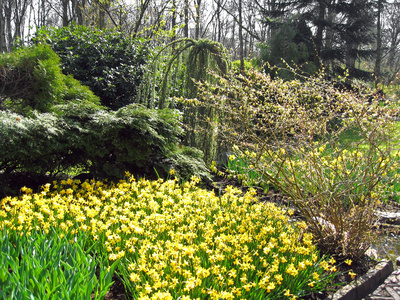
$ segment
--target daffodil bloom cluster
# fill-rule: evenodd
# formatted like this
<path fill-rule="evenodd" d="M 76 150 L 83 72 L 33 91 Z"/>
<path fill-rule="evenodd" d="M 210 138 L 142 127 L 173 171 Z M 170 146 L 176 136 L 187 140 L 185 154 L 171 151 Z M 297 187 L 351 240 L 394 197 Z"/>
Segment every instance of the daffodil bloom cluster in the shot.
<path fill-rule="evenodd" d="M 335 266 L 330 262 L 320 258 L 313 241 L 313 236 L 305 231 L 305 223 L 297 223 L 290 220 L 290 212 L 269 203 L 258 203 L 254 189 L 244 194 L 229 186 L 223 196 L 216 196 L 213 192 L 197 187 L 198 178 L 193 177 L 191 181 L 180 184 L 175 180 L 137 181 L 132 177 L 113 186 L 94 181 L 80 183 L 73 180 L 63 181 L 45 185 L 40 193 L 35 194 L 28 188 L 23 188 L 24 194 L 17 198 L 8 197 L 2 200 L 0 212 L 0 227 L 23 233 L 47 232 L 55 227 L 61 235 L 67 233 L 78 234 L 83 233 L 89 237 L 88 245 L 96 243 L 101 247 L 97 249 L 112 262 L 121 259 L 117 269 L 123 278 L 134 299 L 295 299 L 313 291 L 324 289 L 335 274 Z"/>

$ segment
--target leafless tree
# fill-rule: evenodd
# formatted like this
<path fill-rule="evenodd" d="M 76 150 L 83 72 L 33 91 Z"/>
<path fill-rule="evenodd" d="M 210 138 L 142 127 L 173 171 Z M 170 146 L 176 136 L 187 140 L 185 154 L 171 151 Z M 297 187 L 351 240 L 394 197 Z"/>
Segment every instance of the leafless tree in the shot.
<path fill-rule="evenodd" d="M 14 46 L 18 39 L 24 39 L 25 22 L 31 2 L 31 0 L 2 0 L 0 3 L 0 52 L 6 52 L 11 50 Z"/>
<path fill-rule="evenodd" d="M 383 50 L 385 50 L 382 55 L 384 62 L 384 64 L 390 73 L 388 78 L 388 82 L 392 81 L 400 70 L 400 4 L 400 0 L 396 0 L 385 4 L 383 12 L 383 17 L 382 24 L 383 30 L 382 34 L 383 42 L 386 46 Z"/>

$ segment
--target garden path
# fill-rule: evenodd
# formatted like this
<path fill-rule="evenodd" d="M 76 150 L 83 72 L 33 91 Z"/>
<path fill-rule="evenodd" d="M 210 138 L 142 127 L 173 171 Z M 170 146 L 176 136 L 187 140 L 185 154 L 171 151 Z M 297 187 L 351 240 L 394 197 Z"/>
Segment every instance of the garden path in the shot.
<path fill-rule="evenodd" d="M 400 269 L 398 266 L 381 285 L 374 291 L 365 298 L 365 300 L 400 300 Z"/>

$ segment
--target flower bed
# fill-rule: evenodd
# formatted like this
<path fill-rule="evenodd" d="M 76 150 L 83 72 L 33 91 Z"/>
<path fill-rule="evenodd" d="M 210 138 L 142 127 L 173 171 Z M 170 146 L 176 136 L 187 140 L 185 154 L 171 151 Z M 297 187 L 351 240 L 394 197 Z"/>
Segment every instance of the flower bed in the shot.
<path fill-rule="evenodd" d="M 125 286 L 132 299 L 294 299 L 326 289 L 335 275 L 334 259 L 321 258 L 312 240 L 312 236 L 304 231 L 306 224 L 290 222 L 290 212 L 269 203 L 259 204 L 252 189 L 243 195 L 238 189 L 228 187 L 224 195 L 218 196 L 197 186 L 198 178 L 192 177 L 192 181 L 179 184 L 177 180 L 137 181 L 127 173 L 127 179 L 115 185 L 92 181 L 83 182 L 68 180 L 45 185 L 40 193 L 33 193 L 29 188 L 23 188 L 23 195 L 17 198 L 7 197 L 1 201 L 0 226 L 3 231 L 2 237 L 8 236 L 10 248 L 21 247 L 20 239 L 39 237 L 44 240 L 56 237 L 54 245 L 68 241 L 72 244 L 78 243 L 85 254 L 79 260 L 95 258 L 99 280 L 86 288 L 101 298 L 105 295 L 100 291 L 109 286 L 105 278 L 111 278 L 114 267 L 117 274 L 122 277 Z M 28 279 L 25 286 L 42 284 L 44 288 L 37 291 L 36 297 L 46 299 L 58 292 L 61 287 L 46 288 L 45 282 L 52 280 L 53 274 L 41 278 L 42 282 L 37 283 L 37 278 Z M 17 263 L 13 266 L 1 259 L 0 274 L 16 273 L 19 267 Z M 8 276 L 0 276 L 0 286 L 7 286 Z"/>

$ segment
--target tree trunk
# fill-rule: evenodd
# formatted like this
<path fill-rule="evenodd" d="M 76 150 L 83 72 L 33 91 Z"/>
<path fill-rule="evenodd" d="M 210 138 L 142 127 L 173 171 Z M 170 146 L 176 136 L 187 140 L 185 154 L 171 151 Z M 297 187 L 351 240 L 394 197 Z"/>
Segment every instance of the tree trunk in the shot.
<path fill-rule="evenodd" d="M 62 26 L 64 27 L 68 26 L 69 22 L 68 17 L 68 12 L 69 0 L 62 0 Z"/>
<path fill-rule="evenodd" d="M 195 8 L 196 13 L 195 24 L 195 38 L 197 41 L 200 37 L 200 14 L 201 4 L 201 0 L 197 0 L 197 2 Z"/>
<path fill-rule="evenodd" d="M 184 5 L 184 36 L 185 38 L 189 38 L 189 0 L 185 0 Z"/>
<path fill-rule="evenodd" d="M 11 23 L 12 17 L 12 1 L 8 0 L 8 5 L 9 6 L 5 7 L 4 13 L 5 11 L 5 18 L 6 22 L 5 33 L 7 41 L 6 48 L 6 52 L 11 51 L 13 44 L 12 27 Z M 3 0 L 4 2 L 6 1 L 4 0 Z"/>
<path fill-rule="evenodd" d="M 172 3 L 172 13 L 171 28 L 173 32 L 173 37 L 172 35 L 171 41 L 174 41 L 176 38 L 176 24 L 177 24 L 176 20 L 177 16 L 176 11 L 177 7 L 176 4 L 176 0 L 173 0 Z M 173 49 L 175 49 L 175 43 L 173 46 Z"/>
<path fill-rule="evenodd" d="M 242 24 L 243 26 L 242 7 L 242 0 L 239 0 L 238 4 L 239 22 L 239 51 L 240 65 L 240 69 L 241 73 L 244 73 L 244 50 L 243 33 Z"/>
<path fill-rule="evenodd" d="M 333 38 L 334 40 L 334 33 L 332 29 L 333 28 L 327 27 L 326 30 L 325 44 L 324 47 L 326 49 L 332 49 L 334 43 Z M 333 23 L 334 19 L 336 15 L 334 9 L 333 10 L 334 5 L 334 1 L 330 1 L 328 4 L 327 12 L 327 16 L 326 19 L 328 23 Z M 333 63 L 333 60 L 325 62 L 322 63 L 326 63 L 328 69 L 326 70 L 329 71 L 330 65 L 330 63 Z"/>
<path fill-rule="evenodd" d="M 322 21 L 325 20 L 325 12 L 326 8 L 324 0 L 320 0 L 319 2 L 318 0 L 318 21 L 316 37 L 315 43 L 316 49 L 316 53 L 315 62 L 317 66 L 320 66 L 321 61 L 319 59 L 322 47 L 323 42 L 323 38 L 324 26 L 322 25 Z"/>
<path fill-rule="evenodd" d="M 85 0 L 80 0 L 82 1 L 76 0 L 75 9 L 76 18 L 78 26 L 79 25 L 84 25 L 84 20 L 83 11 L 85 4 Z"/>
<path fill-rule="evenodd" d="M 133 37 L 136 37 L 139 32 L 139 29 L 141 24 L 144 17 L 145 12 L 149 6 L 150 0 L 145 0 L 141 3 L 139 16 L 135 22 L 135 25 L 133 31 Z"/>
<path fill-rule="evenodd" d="M 15 20 L 14 39 L 19 38 L 23 41 L 24 35 L 23 37 L 24 30 L 25 18 L 27 10 L 28 9 L 30 0 L 21 0 L 16 3 L 14 18 Z"/>
<path fill-rule="evenodd" d="M 217 30 L 217 41 L 220 42 L 221 42 L 222 29 L 221 14 L 221 0 L 218 0 L 217 3 L 217 10 L 216 14 L 217 22 L 216 26 Z"/>
<path fill-rule="evenodd" d="M 381 51 L 382 46 L 381 27 L 381 22 L 382 4 L 382 0 L 378 0 L 377 24 L 377 43 L 376 58 L 374 71 L 375 75 L 375 85 L 377 86 L 380 81 L 381 73 L 381 62 L 382 56 Z"/>
<path fill-rule="evenodd" d="M 100 2 L 99 0 L 99 27 L 101 30 L 106 28 L 106 11 L 108 11 L 110 6 L 110 1 L 104 1 Z"/>
<path fill-rule="evenodd" d="M 3 1 L 1 1 L 0 4 L 0 53 L 4 53 L 6 49 L 5 44 L 5 27 L 4 20 L 3 5 Z"/>
<path fill-rule="evenodd" d="M 232 24 L 232 30 L 231 43 L 231 47 L 233 51 L 233 56 L 236 60 L 237 59 L 236 57 L 237 49 L 236 51 L 235 40 L 235 26 L 236 22 L 234 21 Z"/>
<path fill-rule="evenodd" d="M 355 53 L 357 49 L 357 45 L 352 38 L 351 32 L 347 29 L 346 30 L 346 38 L 345 42 L 346 42 L 345 60 L 346 68 L 352 73 L 355 68 L 355 62 L 356 58 L 354 54 Z M 349 16 L 347 18 L 347 28 L 348 28 L 350 28 L 351 22 L 352 24 L 353 18 Z M 354 0 L 351 2 L 356 1 Z"/>

